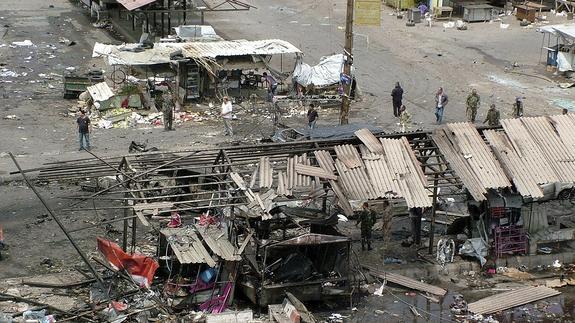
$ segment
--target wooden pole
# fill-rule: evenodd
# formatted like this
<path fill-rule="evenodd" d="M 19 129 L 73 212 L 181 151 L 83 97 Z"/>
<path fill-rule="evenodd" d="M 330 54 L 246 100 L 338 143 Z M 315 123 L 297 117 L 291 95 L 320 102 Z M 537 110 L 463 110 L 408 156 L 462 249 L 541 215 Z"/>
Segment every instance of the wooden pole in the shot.
<path fill-rule="evenodd" d="M 344 63 L 343 73 L 349 78 L 349 83 L 343 83 L 343 91 L 342 104 L 340 112 L 340 125 L 344 125 L 349 123 L 350 95 L 351 85 L 352 81 L 351 76 L 351 66 L 353 62 L 352 50 L 353 46 L 353 24 L 354 4 L 354 0 L 347 0 L 346 21 L 345 37 L 344 58 L 345 62 Z"/>
<path fill-rule="evenodd" d="M 430 227 L 429 234 L 429 243 L 428 250 L 429 254 L 433 254 L 434 242 L 434 226 L 436 218 L 436 208 L 438 193 L 438 174 L 436 174 L 434 180 L 434 184 L 432 202 L 432 210 Z"/>

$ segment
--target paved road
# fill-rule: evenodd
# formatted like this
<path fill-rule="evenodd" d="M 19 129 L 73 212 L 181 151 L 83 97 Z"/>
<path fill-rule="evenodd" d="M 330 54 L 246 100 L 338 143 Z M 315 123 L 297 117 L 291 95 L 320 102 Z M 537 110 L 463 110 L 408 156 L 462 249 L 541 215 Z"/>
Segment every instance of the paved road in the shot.
<path fill-rule="evenodd" d="M 430 28 L 420 24 L 415 27 L 405 27 L 405 21 L 389 15 L 393 11 L 386 7 L 382 13 L 382 27 L 356 27 L 354 62 L 361 88 L 364 93 L 364 101 L 355 105 L 352 111 L 352 120 L 373 120 L 389 129 L 395 129 L 395 120 L 391 117 L 390 91 L 396 81 L 400 81 L 405 89 L 408 109 L 415 113 L 415 121 L 425 128 L 432 127 L 433 113 L 433 95 L 439 86 L 443 86 L 450 96 L 450 103 L 446 110 L 445 122 L 464 121 L 464 101 L 471 87 L 476 87 L 483 98 L 483 108 L 479 113 L 479 120 L 485 115 L 487 104 L 497 103 L 504 113 L 511 111 L 511 104 L 516 95 L 526 96 L 526 114 L 537 115 L 560 112 L 550 104 L 552 97 L 570 97 L 572 90 L 560 90 L 553 84 L 538 78 L 507 73 L 506 69 L 516 63 L 515 71 L 531 74 L 544 73 L 543 67 L 537 64 L 540 52 L 541 35 L 533 29 L 522 29 L 515 17 L 503 17 L 504 22 L 512 25 L 507 29 L 500 29 L 499 22 L 471 24 L 469 30 L 444 29 L 441 22 Z M 250 39 L 281 38 L 292 42 L 304 52 L 306 62 L 314 64 L 321 56 L 341 52 L 344 36 L 343 32 L 345 9 L 345 0 L 319 0 L 302 2 L 294 0 L 252 0 L 257 9 L 248 12 L 211 14 L 207 20 L 224 36 L 231 39 Z M 336 121 L 335 113 L 330 121 Z"/>

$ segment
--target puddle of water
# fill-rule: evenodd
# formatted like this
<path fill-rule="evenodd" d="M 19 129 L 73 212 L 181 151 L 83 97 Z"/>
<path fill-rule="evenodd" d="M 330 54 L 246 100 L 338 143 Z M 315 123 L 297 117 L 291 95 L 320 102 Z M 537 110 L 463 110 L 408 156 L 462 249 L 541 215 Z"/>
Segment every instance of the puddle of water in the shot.
<path fill-rule="evenodd" d="M 568 99 L 561 98 L 557 98 L 550 101 L 552 105 L 554 105 L 562 109 L 566 109 L 570 111 L 570 112 L 574 112 L 575 110 L 575 101 Z"/>
<path fill-rule="evenodd" d="M 517 81 L 510 79 L 504 78 L 494 75 L 489 75 L 488 77 L 490 81 L 503 85 L 522 89 L 527 89 L 528 87 Z"/>

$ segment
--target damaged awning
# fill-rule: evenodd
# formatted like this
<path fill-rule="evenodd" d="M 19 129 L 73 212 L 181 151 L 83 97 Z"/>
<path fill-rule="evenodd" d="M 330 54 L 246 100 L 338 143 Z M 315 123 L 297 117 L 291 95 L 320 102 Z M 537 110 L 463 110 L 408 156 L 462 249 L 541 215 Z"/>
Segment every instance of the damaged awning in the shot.
<path fill-rule="evenodd" d="M 537 29 L 539 32 L 553 34 L 551 35 L 561 36 L 561 37 L 571 41 L 575 41 L 575 24 L 558 24 L 556 25 L 552 25 L 544 26 L 540 27 Z"/>
<path fill-rule="evenodd" d="M 131 11 L 142 7 L 149 4 L 156 2 L 158 0 L 117 0 L 117 2 L 124 6 L 127 10 Z"/>
<path fill-rule="evenodd" d="M 276 39 L 260 40 L 254 41 L 238 40 L 211 42 L 198 42 L 184 43 L 182 50 L 183 57 L 194 58 L 211 58 L 236 56 L 257 55 L 295 54 L 299 54 L 302 52 L 296 47 L 287 41 Z"/>
<path fill-rule="evenodd" d="M 134 43 L 130 44 L 113 45 L 97 43 L 94 45 L 92 57 L 106 57 L 108 65 L 147 66 L 161 64 L 166 64 L 171 62 L 171 56 L 179 51 L 179 48 L 177 44 L 165 43 L 167 44 L 160 43 L 154 44 L 154 47 L 147 49 L 141 48 L 141 44 Z"/>
<path fill-rule="evenodd" d="M 224 39 L 217 34 L 212 26 L 204 25 L 182 25 L 174 28 L 176 35 L 180 38 L 189 42 L 202 41 L 223 41 Z"/>

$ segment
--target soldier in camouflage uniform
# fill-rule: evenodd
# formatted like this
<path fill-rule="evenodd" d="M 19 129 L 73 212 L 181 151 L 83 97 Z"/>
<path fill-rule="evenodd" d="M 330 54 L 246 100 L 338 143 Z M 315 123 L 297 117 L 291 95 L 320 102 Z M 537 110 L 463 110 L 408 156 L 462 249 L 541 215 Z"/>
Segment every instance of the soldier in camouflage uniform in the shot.
<path fill-rule="evenodd" d="M 391 232 L 393 213 L 393 209 L 389 201 L 384 199 L 383 204 L 383 215 L 382 228 L 384 239 L 385 246 L 387 247 L 391 239 Z"/>
<path fill-rule="evenodd" d="M 368 203 L 364 202 L 360 216 L 357 221 L 356 226 L 361 223 L 361 234 L 362 250 L 365 250 L 366 243 L 368 250 L 372 250 L 371 244 L 372 228 L 376 221 L 376 215 L 375 211 L 371 210 Z"/>
<path fill-rule="evenodd" d="M 173 97 L 170 90 L 168 90 L 163 93 L 161 101 L 162 101 L 162 108 L 164 123 L 164 130 L 169 131 L 169 130 L 173 130 L 173 122 L 174 106 Z"/>
<path fill-rule="evenodd" d="M 471 93 L 467 98 L 466 102 L 467 106 L 466 113 L 468 122 L 475 122 L 476 115 L 480 104 L 480 97 L 477 93 L 476 89 L 473 89 Z"/>
<path fill-rule="evenodd" d="M 401 132 L 405 132 L 411 122 L 411 115 L 406 109 L 405 105 L 402 105 L 400 109 L 399 122 L 401 128 Z"/>
<path fill-rule="evenodd" d="M 486 119 L 485 119 L 483 123 L 488 123 L 489 126 L 499 126 L 500 120 L 500 112 L 496 109 L 495 104 L 491 104 L 491 105 L 487 113 Z"/>

